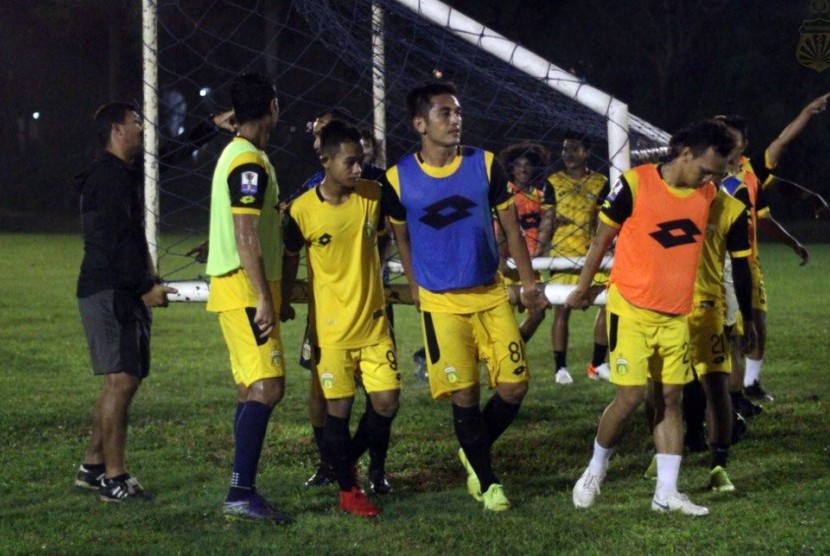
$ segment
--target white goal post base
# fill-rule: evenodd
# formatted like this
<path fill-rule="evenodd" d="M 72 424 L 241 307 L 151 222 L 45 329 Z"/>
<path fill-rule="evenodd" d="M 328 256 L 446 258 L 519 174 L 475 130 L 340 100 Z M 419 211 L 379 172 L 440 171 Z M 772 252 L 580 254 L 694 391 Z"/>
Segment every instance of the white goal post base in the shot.
<path fill-rule="evenodd" d="M 532 266 L 534 270 L 567 271 L 580 271 L 584 265 L 586 257 L 536 257 L 531 259 Z M 606 255 L 601 261 L 599 270 L 609 270 L 613 263 L 613 255 Z M 511 269 L 516 269 L 516 265 L 513 259 L 507 259 L 507 267 Z"/>
<path fill-rule="evenodd" d="M 209 283 L 204 280 L 191 280 L 189 281 L 174 281 L 166 282 L 165 285 L 176 288 L 178 293 L 168 295 L 169 302 L 206 302 L 209 294 Z M 547 284 L 540 284 L 544 289 L 545 295 L 551 305 L 562 305 L 575 287 L 571 285 Z M 408 283 L 387 285 L 384 289 L 388 302 L 398 304 L 412 304 Z M 293 287 L 291 301 L 296 303 L 307 302 L 308 298 L 308 292 L 307 283 L 299 281 Z M 508 296 L 512 305 L 517 305 L 519 301 L 519 286 L 512 285 L 508 288 Z M 593 302 L 594 305 L 605 305 L 606 293 L 603 286 L 592 286 L 602 290 Z"/>

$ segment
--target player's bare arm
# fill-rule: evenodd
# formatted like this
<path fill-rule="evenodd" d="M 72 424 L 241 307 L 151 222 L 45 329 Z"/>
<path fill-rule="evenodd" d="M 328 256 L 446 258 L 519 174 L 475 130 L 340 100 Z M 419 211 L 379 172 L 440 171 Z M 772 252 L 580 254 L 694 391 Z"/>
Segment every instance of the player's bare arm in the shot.
<path fill-rule="evenodd" d="M 416 309 L 420 312 L 419 287 L 413 273 L 412 268 L 411 250 L 408 231 L 406 223 L 394 223 L 393 221 L 392 226 L 395 236 L 395 240 L 398 246 L 401 262 L 410 287 L 411 296 Z"/>
<path fill-rule="evenodd" d="M 790 122 L 773 142 L 768 146 L 766 154 L 768 164 L 770 168 L 776 167 L 782 155 L 790 142 L 796 138 L 803 130 L 813 116 L 826 111 L 829 93 L 816 98 L 807 105 L 792 122 Z"/>
<path fill-rule="evenodd" d="M 597 227 L 597 231 L 592 241 L 576 286 L 564 303 L 569 308 L 587 309 L 593 301 L 592 296 L 591 284 L 594 276 L 599 269 L 603 258 L 611 246 L 619 231 L 619 230 L 600 221 Z"/>
<path fill-rule="evenodd" d="M 555 228 L 555 208 L 552 206 L 543 210 L 539 227 L 536 247 L 531 256 L 541 256 L 550 249 L 550 245 Z"/>
<path fill-rule="evenodd" d="M 291 293 L 297 276 L 299 264 L 299 253 L 291 251 L 285 248 L 283 255 L 281 285 L 281 305 L 279 309 L 279 318 L 281 323 L 295 318 L 295 312 L 291 304 Z"/>
<path fill-rule="evenodd" d="M 789 246 L 797 256 L 801 259 L 800 266 L 806 265 L 809 261 L 809 252 L 806 247 L 802 244 L 793 236 L 777 221 L 768 213 L 758 218 L 759 227 L 774 236 L 776 240 Z"/>
<path fill-rule="evenodd" d="M 510 204 L 497 212 L 505 234 L 509 250 L 516 265 L 522 283 L 521 296 L 522 303 L 526 308 L 542 310 L 547 306 L 547 301 L 537 285 L 526 244 L 522 236 L 514 203 Z"/>
<path fill-rule="evenodd" d="M 257 304 L 254 320 L 261 332 L 260 336 L 264 338 L 270 334 L 275 324 L 275 314 L 270 292 L 265 275 L 258 232 L 258 226 L 259 216 L 252 214 L 233 214 L 234 234 L 242 266 L 246 273 L 256 294 Z"/>

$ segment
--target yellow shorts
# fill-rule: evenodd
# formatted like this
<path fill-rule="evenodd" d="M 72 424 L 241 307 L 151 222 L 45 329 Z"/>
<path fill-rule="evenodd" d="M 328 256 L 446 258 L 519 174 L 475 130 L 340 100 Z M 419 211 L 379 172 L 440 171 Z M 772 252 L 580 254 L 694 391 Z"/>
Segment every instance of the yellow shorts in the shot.
<path fill-rule="evenodd" d="M 752 309 L 767 312 L 767 301 L 763 276 L 759 263 L 757 259 L 754 261 L 750 261 L 750 267 L 752 279 Z"/>
<path fill-rule="evenodd" d="M 283 377 L 286 373 L 278 319 L 268 339 L 261 339 L 255 331 L 259 328 L 254 324 L 255 306 L 246 308 L 219 312 L 219 321 L 229 353 L 231 366 L 235 383 L 248 387 L 255 382 L 262 379 Z M 279 283 L 271 283 L 271 290 L 274 307 L 279 307 L 281 301 L 279 287 Z"/>
<path fill-rule="evenodd" d="M 513 311 L 507 300 L 491 309 L 470 314 L 436 313 L 422 312 L 422 325 L 431 392 L 434 399 L 445 397 L 456 391 L 468 388 L 480 382 L 478 362 L 483 360 L 487 364 L 490 389 L 501 383 L 516 383 L 528 381 L 529 375 L 524 346 Z"/>
<path fill-rule="evenodd" d="M 394 346 L 390 337 L 378 344 L 361 348 L 336 348 L 322 347 L 314 352 L 319 359 L 316 363 L 316 371 L 320 380 L 324 397 L 328 399 L 337 399 L 354 397 L 356 389 L 355 378 L 358 374 L 365 389 L 368 393 L 401 389 L 401 376 Z"/>
<path fill-rule="evenodd" d="M 649 377 L 655 382 L 677 385 L 686 384 L 692 380 L 691 364 L 689 354 L 689 330 L 686 317 L 667 317 L 662 325 L 651 324 L 623 317 L 609 311 L 607 317 L 607 326 L 609 342 L 610 382 L 623 386 L 636 386 L 645 385 Z"/>
<path fill-rule="evenodd" d="M 731 365 L 729 345 L 724 330 L 724 308 L 718 303 L 714 301 L 698 301 L 688 321 L 690 340 L 690 354 L 694 370 L 698 377 L 714 372 L 731 373 Z"/>

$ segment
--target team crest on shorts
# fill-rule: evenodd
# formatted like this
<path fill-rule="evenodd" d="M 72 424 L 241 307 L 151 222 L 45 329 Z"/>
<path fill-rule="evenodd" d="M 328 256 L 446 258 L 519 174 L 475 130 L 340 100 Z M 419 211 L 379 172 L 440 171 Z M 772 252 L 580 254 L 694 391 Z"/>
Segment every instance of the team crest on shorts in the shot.
<path fill-rule="evenodd" d="M 623 358 L 618 358 L 616 361 L 616 370 L 617 374 L 621 375 L 625 375 L 628 370 L 628 361 Z"/>
<path fill-rule="evenodd" d="M 458 377 L 457 370 L 453 367 L 448 367 L 444 369 L 447 381 L 451 384 L 457 383 Z"/>
<path fill-rule="evenodd" d="M 281 352 L 278 350 L 272 350 L 271 355 L 271 362 L 272 366 L 279 366 L 281 359 Z"/>
<path fill-rule="evenodd" d="M 330 389 L 334 387 L 335 383 L 335 376 L 331 373 L 322 373 L 320 379 L 322 387 L 326 389 Z"/>

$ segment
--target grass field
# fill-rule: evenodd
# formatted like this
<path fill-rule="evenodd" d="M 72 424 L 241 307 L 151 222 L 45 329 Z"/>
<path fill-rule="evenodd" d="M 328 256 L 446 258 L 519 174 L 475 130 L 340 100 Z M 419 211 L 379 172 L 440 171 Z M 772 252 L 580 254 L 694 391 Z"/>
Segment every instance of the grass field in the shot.
<path fill-rule="evenodd" d="M 830 245 L 812 245 L 812 262 L 802 269 L 786 249 L 764 245 L 762 253 L 770 301 L 770 338 L 763 384 L 778 397 L 751 424 L 744 441 L 734 448 L 730 471 L 739 492 L 722 498 L 705 491 L 709 456 L 694 454 L 684 459 L 680 485 L 695 501 L 709 505 L 711 516 L 697 520 L 677 515 L 656 515 L 648 509 L 653 485 L 640 477 L 652 454 L 643 420 L 634 423 L 613 461 L 598 504 L 588 511 L 576 511 L 571 504 L 571 488 L 588 459 L 598 414 L 613 395 L 611 385 L 589 381 L 582 372 L 590 354 L 592 312 L 574 315 L 569 360 L 576 383 L 566 387 L 554 385 L 545 323 L 528 348 L 534 380 L 518 420 L 495 446 L 495 466 L 516 508 L 504 514 L 488 515 L 466 494 L 447 403 L 432 402 L 425 384 L 416 380 L 410 354 L 421 342 L 414 310 L 401 306 L 396 313 L 405 389 L 388 462 L 395 492 L 379 501 L 384 515 L 371 522 L 338 513 L 335 487 L 310 490 L 302 485 L 317 461 L 306 416 L 307 372 L 290 364 L 286 400 L 275 410 L 263 455 L 257 488 L 297 520 L 287 528 L 224 521 L 220 511 L 231 465 L 234 392 L 218 324 L 200 305 L 177 305 L 155 313 L 152 373 L 138 394 L 131 415 L 128 466 L 157 497 L 155 502 L 105 506 L 95 495 L 76 491 L 71 482 L 83 453 L 100 380 L 91 376 L 73 291 L 81 252 L 80 237 L 68 235 L 0 235 L 2 297 L 0 335 L 0 540 L 0 553 L 92 554 L 518 554 L 763 553 L 830 554 L 830 410 L 830 374 L 827 367 Z M 298 320 L 283 327 L 283 338 L 292 363 L 298 350 L 304 311 L 299 311 Z"/>

